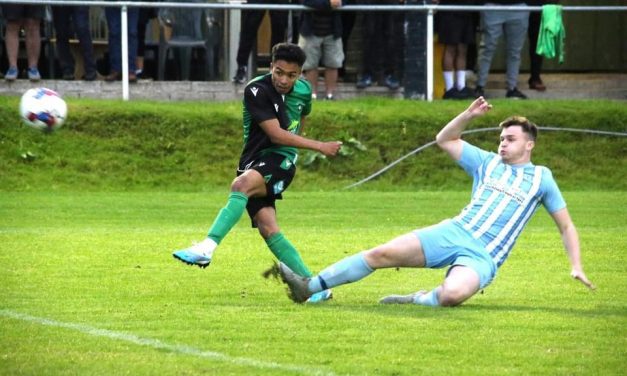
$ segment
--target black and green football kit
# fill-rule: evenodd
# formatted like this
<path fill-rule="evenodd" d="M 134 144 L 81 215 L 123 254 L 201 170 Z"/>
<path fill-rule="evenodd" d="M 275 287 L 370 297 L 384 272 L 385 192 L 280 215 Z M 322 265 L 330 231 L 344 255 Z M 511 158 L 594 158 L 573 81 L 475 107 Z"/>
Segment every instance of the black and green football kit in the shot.
<path fill-rule="evenodd" d="M 269 206 L 275 207 L 275 200 L 283 198 L 281 194 L 289 185 L 294 177 L 298 155 L 298 148 L 274 144 L 260 126 L 261 122 L 273 119 L 277 119 L 281 128 L 295 134 L 299 134 L 301 129 L 301 117 L 306 116 L 311 112 L 311 87 L 309 83 L 301 78 L 297 80 L 292 90 L 287 94 L 283 95 L 277 92 L 272 83 L 271 73 L 253 79 L 245 88 L 243 106 L 244 147 L 240 159 L 237 174 L 239 175 L 250 169 L 258 171 L 265 179 L 267 193 L 266 197 L 254 198 L 249 198 L 247 206 L 248 215 L 252 218 L 261 208 Z"/>
<path fill-rule="evenodd" d="M 258 171 L 266 179 L 267 197 L 250 198 L 242 192 L 231 192 L 225 206 L 221 209 L 209 230 L 208 237 L 219 244 L 241 217 L 245 208 L 252 219 L 262 207 L 274 207 L 276 199 L 281 199 L 281 194 L 289 185 L 294 175 L 298 149 L 274 144 L 260 126 L 261 122 L 277 118 L 281 128 L 298 135 L 301 129 L 301 117 L 309 114 L 311 110 L 311 88 L 308 82 L 298 78 L 291 92 L 283 96 L 277 92 L 272 83 L 271 74 L 255 78 L 246 86 L 243 104 L 244 134 L 244 146 L 241 156 L 237 173 L 238 176 L 250 169 Z M 298 251 L 282 233 L 278 232 L 265 239 L 267 246 L 278 259 L 300 275 L 306 277 L 311 276 Z M 253 221 L 253 228 L 257 225 Z"/>

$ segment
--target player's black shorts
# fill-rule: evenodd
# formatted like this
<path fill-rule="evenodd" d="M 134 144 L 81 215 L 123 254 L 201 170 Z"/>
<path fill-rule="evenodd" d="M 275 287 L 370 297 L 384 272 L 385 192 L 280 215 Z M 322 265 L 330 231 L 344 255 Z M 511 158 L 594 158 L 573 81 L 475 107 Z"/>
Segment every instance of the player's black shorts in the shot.
<path fill-rule="evenodd" d="M 276 211 L 275 201 L 282 198 L 282 192 L 287 189 L 294 177 L 296 168 L 290 159 L 282 155 L 274 153 L 270 153 L 254 161 L 248 169 L 252 169 L 260 173 L 265 178 L 267 195 L 264 197 L 253 197 L 249 198 L 246 209 L 251 219 L 253 228 L 256 224 L 253 219 L 259 210 L 265 207 L 273 207 Z M 238 171 L 238 176 L 246 171 Z"/>
<path fill-rule="evenodd" d="M 468 44 L 475 44 L 476 25 L 475 16 L 470 12 L 465 12 L 443 11 L 436 14 L 436 27 L 438 35 L 438 42 L 447 45 Z"/>
<path fill-rule="evenodd" d="M 45 14 L 45 6 L 37 5 L 10 4 L 9 4 L 2 4 L 2 12 L 5 19 L 9 21 L 17 21 L 28 18 L 37 19 L 42 19 Z"/>

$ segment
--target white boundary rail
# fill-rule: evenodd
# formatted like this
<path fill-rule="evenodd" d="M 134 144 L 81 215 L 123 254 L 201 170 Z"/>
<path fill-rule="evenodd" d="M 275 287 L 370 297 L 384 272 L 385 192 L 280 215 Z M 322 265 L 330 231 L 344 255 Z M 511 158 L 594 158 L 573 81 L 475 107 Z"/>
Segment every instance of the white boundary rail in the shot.
<path fill-rule="evenodd" d="M 224 10 L 251 9 L 274 10 L 292 10 L 307 11 L 312 9 L 301 5 L 261 4 L 248 4 L 241 0 L 222 0 L 218 3 L 190 3 L 156 2 L 112 1 L 66 0 L 0 0 L 0 4 L 21 4 L 67 6 L 85 5 L 89 6 L 116 7 L 120 8 L 121 14 L 122 38 L 122 61 L 128 61 L 127 8 L 132 7 L 186 8 L 220 9 Z M 485 10 L 508 11 L 520 10 L 529 11 L 542 11 L 542 6 L 491 6 L 481 5 L 465 6 L 413 5 L 349 5 L 336 9 L 341 11 L 418 11 L 427 13 L 427 88 L 426 99 L 432 102 L 434 81 L 433 72 L 433 18 L 435 11 L 478 11 Z M 586 12 L 595 11 L 612 12 L 616 11 L 623 12 L 627 11 L 627 6 L 563 6 L 562 10 L 566 12 L 575 11 L 582 11 Z M 126 102 L 129 98 L 128 64 L 122 64 L 122 97 Z"/>

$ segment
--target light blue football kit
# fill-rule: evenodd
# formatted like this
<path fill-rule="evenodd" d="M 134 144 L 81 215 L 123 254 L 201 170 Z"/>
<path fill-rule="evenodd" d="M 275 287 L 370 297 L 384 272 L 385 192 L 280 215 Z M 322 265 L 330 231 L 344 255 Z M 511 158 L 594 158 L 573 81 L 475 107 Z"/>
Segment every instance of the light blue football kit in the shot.
<path fill-rule="evenodd" d="M 549 168 L 534 165 L 530 162 L 522 165 L 511 165 L 504 163 L 499 155 L 481 149 L 462 140 L 463 144 L 462 154 L 458 163 L 473 179 L 472 197 L 470 202 L 456 217 L 414 232 L 420 241 L 425 255 L 426 268 L 439 268 L 458 265 L 467 266 L 478 273 L 480 280 L 480 288 L 485 288 L 494 278 L 497 270 L 505 261 L 522 230 L 540 204 L 544 205 L 550 214 L 567 207 Z M 318 275 L 308 281 L 308 291 L 315 292 L 339 285 L 357 281 L 375 271 L 366 263 L 363 252 L 345 258 L 321 271 Z M 416 296 L 416 304 L 431 305 L 439 305 L 437 296 L 434 289 L 431 293 Z"/>
<path fill-rule="evenodd" d="M 487 286 L 495 276 L 497 268 L 501 266 L 507 257 L 521 232 L 540 204 L 544 205 L 550 214 L 564 208 L 566 204 L 549 168 L 534 165 L 530 162 L 522 165 L 511 165 L 503 163 L 499 155 L 486 151 L 463 141 L 462 155 L 458 163 L 473 179 L 472 197 L 470 203 L 454 218 L 415 232 L 421 242 L 426 261 L 426 267 L 439 268 L 451 265 L 465 265 L 479 273 L 481 289 Z"/>

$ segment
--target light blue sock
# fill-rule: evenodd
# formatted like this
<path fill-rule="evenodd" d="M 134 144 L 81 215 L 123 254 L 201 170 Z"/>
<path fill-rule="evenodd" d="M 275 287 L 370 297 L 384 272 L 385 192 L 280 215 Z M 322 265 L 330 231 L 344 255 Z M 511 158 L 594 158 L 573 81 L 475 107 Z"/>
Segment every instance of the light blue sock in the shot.
<path fill-rule="evenodd" d="M 317 276 L 311 278 L 308 285 L 310 292 L 315 293 L 321 291 L 340 285 L 355 282 L 369 275 L 374 271 L 366 262 L 362 252 L 345 258 L 321 271 Z"/>
<path fill-rule="evenodd" d="M 414 303 L 419 305 L 430 306 L 438 306 L 440 305 L 438 299 L 437 288 L 436 288 L 425 294 L 419 295 L 414 298 Z"/>

